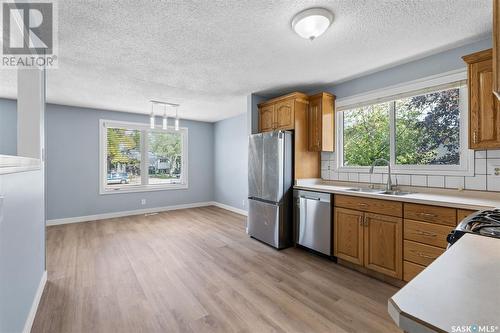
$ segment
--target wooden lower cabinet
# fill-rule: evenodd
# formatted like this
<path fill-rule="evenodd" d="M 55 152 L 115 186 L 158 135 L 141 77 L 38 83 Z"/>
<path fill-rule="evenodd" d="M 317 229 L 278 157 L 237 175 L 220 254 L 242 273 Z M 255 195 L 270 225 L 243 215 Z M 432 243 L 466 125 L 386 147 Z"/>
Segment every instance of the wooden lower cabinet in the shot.
<path fill-rule="evenodd" d="M 404 261 L 403 265 L 403 269 L 404 273 L 403 276 L 403 280 L 407 283 L 427 267 L 420 265 L 408 261 Z"/>
<path fill-rule="evenodd" d="M 424 266 L 428 266 L 430 264 L 445 251 L 445 249 L 429 245 L 407 240 L 404 240 L 404 259 Z"/>
<path fill-rule="evenodd" d="M 448 234 L 454 229 L 454 227 L 419 221 L 405 219 L 404 224 L 404 239 L 439 247 L 446 248 L 448 244 L 447 239 Z"/>
<path fill-rule="evenodd" d="M 365 229 L 364 234 L 364 266 L 370 269 L 395 278 L 402 279 L 402 218 L 369 213 L 365 213 L 364 222 Z"/>
<path fill-rule="evenodd" d="M 341 263 L 368 274 L 387 281 L 396 285 L 402 280 L 408 282 L 444 253 L 447 247 L 447 236 L 462 219 L 475 212 L 470 210 L 385 200 L 346 195 L 335 195 L 334 220 L 334 249 L 333 253 Z"/>
<path fill-rule="evenodd" d="M 402 220 L 401 218 L 335 207 L 334 212 L 334 255 L 339 258 L 394 278 L 402 279 Z"/>
<path fill-rule="evenodd" d="M 364 228 L 363 224 L 364 212 L 341 208 L 334 208 L 334 256 L 359 265 L 363 265 L 363 257 L 364 253 L 363 248 L 363 240 Z"/>
<path fill-rule="evenodd" d="M 458 209 L 457 212 L 457 223 L 459 223 L 464 219 L 473 213 L 477 212 L 473 210 Z"/>

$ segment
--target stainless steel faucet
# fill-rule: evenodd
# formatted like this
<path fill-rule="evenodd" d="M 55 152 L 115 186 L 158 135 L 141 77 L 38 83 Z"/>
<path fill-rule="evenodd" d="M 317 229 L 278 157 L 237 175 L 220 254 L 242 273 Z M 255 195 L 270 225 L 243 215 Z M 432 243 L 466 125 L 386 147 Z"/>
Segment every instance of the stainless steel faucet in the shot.
<path fill-rule="evenodd" d="M 391 172 L 390 162 L 388 160 L 381 158 L 377 158 L 379 159 L 375 159 L 372 164 L 369 172 L 371 173 L 369 174 L 373 174 L 374 169 L 375 165 L 379 162 L 385 162 L 388 168 L 388 174 L 386 187 L 386 191 L 392 191 L 392 187 Z"/>

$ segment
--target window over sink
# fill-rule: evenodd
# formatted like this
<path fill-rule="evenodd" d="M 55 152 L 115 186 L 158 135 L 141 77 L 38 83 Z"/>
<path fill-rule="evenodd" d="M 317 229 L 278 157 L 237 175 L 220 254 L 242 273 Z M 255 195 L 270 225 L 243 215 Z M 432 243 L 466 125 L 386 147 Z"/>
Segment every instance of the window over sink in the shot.
<path fill-rule="evenodd" d="M 473 172 L 473 152 L 467 148 L 468 133 L 467 128 L 467 88 L 465 78 L 460 80 L 460 73 L 441 79 L 433 78 L 402 86 L 370 94 L 365 97 L 355 97 L 341 101 L 337 111 L 337 168 L 343 171 L 366 172 L 374 160 L 381 158 L 388 160 L 395 173 L 412 173 L 429 174 L 437 170 L 442 174 L 457 174 L 464 175 Z"/>

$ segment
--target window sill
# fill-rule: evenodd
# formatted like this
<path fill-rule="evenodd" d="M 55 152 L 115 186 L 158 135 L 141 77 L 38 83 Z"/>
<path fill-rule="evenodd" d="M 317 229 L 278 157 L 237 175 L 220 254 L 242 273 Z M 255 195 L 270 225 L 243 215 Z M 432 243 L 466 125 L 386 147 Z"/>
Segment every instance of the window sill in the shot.
<path fill-rule="evenodd" d="M 162 191 L 177 190 L 181 190 L 188 189 L 188 184 L 167 184 L 163 185 L 142 185 L 126 187 L 106 188 L 100 190 L 100 195 L 118 194 L 127 193 L 143 192 Z"/>

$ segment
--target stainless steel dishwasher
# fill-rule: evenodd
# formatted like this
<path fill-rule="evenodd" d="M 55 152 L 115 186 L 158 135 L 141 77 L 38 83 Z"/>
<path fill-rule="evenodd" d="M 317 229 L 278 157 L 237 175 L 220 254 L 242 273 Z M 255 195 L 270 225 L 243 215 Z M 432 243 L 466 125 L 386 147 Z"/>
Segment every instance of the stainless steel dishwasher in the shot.
<path fill-rule="evenodd" d="M 311 249 L 329 256 L 331 255 L 331 242 L 332 236 L 331 229 L 332 225 L 331 218 L 331 194 L 300 190 L 295 190 L 294 193 L 296 230 L 296 240 L 298 244 L 307 248 Z"/>

